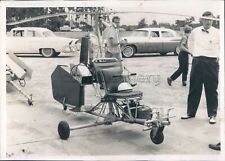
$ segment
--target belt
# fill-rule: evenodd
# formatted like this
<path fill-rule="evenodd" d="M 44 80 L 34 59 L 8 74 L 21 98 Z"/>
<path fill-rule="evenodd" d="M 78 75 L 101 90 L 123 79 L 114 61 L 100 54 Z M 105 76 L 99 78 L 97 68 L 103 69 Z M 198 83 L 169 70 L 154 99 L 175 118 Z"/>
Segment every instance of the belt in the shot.
<path fill-rule="evenodd" d="M 196 56 L 198 57 L 194 57 L 194 59 L 209 59 L 216 60 L 218 58 L 214 57 L 210 57 L 202 56 Z"/>

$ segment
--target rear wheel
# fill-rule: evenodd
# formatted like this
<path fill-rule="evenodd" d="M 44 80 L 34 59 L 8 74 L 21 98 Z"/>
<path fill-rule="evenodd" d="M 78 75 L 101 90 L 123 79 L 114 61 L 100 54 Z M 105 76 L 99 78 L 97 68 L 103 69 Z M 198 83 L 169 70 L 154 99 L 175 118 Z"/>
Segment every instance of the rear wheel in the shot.
<path fill-rule="evenodd" d="M 178 55 L 180 51 L 180 48 L 178 47 L 176 47 L 174 53 L 174 55 Z"/>
<path fill-rule="evenodd" d="M 61 139 L 66 140 L 69 138 L 70 134 L 70 129 L 69 124 L 65 121 L 61 121 L 58 125 L 58 133 Z"/>
<path fill-rule="evenodd" d="M 40 51 L 43 56 L 46 57 L 51 57 L 55 56 L 55 50 L 52 48 L 42 48 Z"/>
<path fill-rule="evenodd" d="M 168 53 L 161 52 L 163 53 L 160 53 L 160 55 L 164 56 Z"/>
<path fill-rule="evenodd" d="M 55 52 L 54 56 L 57 57 L 60 53 L 61 52 Z"/>
<path fill-rule="evenodd" d="M 136 52 L 136 50 L 134 46 L 128 46 L 130 45 L 126 46 L 125 46 L 122 52 L 123 57 L 128 58 L 132 57 L 133 55 L 134 57 L 134 53 Z"/>

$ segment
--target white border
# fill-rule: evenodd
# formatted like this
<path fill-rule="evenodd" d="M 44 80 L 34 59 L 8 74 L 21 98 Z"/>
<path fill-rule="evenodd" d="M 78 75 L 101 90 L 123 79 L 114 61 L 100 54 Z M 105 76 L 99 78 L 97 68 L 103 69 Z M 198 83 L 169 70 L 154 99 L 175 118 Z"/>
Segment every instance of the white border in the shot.
<path fill-rule="evenodd" d="M 5 37 L 6 26 L 5 23 L 5 18 L 6 16 L 5 7 L 2 7 L 0 3 L 0 21 L 1 19 L 0 28 L 0 94 L 1 92 L 0 99 L 0 130 L 1 132 L 0 137 L 1 135 L 0 142 L 0 149 L 1 151 L 0 156 L 0 160 L 5 155 L 6 135 L 6 99 L 6 95 L 4 94 L 2 94 L 6 92 L 6 83 L 4 80 L 6 79 L 5 70 L 5 58 L 4 53 L 6 53 L 5 46 L 5 41 L 4 43 Z"/>

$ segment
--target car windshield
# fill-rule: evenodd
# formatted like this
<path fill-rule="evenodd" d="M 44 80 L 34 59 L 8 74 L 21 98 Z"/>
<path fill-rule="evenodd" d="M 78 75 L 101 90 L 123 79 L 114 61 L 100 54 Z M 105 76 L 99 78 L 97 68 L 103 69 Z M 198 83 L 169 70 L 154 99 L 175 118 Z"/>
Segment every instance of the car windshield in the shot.
<path fill-rule="evenodd" d="M 42 33 L 44 37 L 55 37 L 54 33 L 52 31 L 48 30 L 44 31 Z"/>

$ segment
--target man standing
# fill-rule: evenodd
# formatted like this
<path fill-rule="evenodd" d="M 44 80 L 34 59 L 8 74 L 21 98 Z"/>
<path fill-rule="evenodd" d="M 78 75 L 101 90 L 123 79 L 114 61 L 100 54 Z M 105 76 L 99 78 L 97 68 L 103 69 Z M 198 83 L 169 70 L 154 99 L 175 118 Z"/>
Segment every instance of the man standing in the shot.
<path fill-rule="evenodd" d="M 120 40 L 119 35 L 120 18 L 118 16 L 114 16 L 112 19 L 112 24 L 110 25 L 106 25 L 106 28 L 104 32 L 105 44 L 105 57 L 108 58 L 117 58 L 118 60 L 122 60 L 121 50 L 120 45 L 122 45 L 126 44 L 126 41 L 124 40 Z"/>
<path fill-rule="evenodd" d="M 210 124 L 216 124 L 216 119 L 218 104 L 218 95 L 217 91 L 218 85 L 218 80 L 219 66 L 218 62 L 219 54 L 219 30 L 211 26 L 213 22 L 214 17 L 212 12 L 207 11 L 203 13 L 201 18 L 202 26 L 198 27 L 192 31 L 189 37 L 188 42 L 188 47 L 190 51 L 193 55 L 192 67 L 190 77 L 190 84 L 187 107 L 187 115 L 181 117 L 181 119 L 187 119 L 195 117 L 199 104 L 201 98 L 202 88 L 204 84 L 207 107 L 207 111 L 209 119 Z"/>
<path fill-rule="evenodd" d="M 189 34 L 190 35 L 192 28 L 189 26 L 185 26 L 184 30 L 184 34 L 181 40 L 179 45 L 180 49 L 180 51 L 178 57 L 179 63 L 179 67 L 171 76 L 167 78 L 167 81 L 170 87 L 172 85 L 172 81 L 175 81 L 182 73 L 182 85 L 185 86 L 186 86 L 187 76 L 188 72 L 189 58 L 189 54 L 191 55 L 187 47 L 187 42 Z"/>

